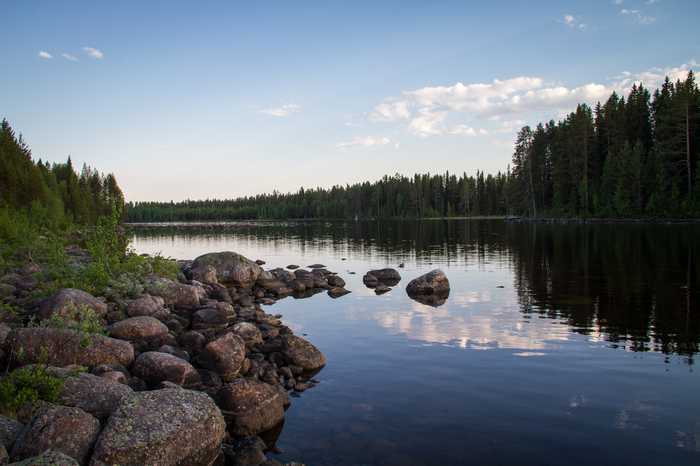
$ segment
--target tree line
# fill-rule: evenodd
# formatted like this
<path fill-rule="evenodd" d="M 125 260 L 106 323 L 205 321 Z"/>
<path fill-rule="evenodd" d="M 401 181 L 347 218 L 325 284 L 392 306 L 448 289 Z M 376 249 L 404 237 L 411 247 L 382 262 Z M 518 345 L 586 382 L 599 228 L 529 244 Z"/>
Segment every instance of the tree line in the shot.
<path fill-rule="evenodd" d="M 53 228 L 60 228 L 70 224 L 87 225 L 94 225 L 100 217 L 112 214 L 115 209 L 118 214 L 124 210 L 124 197 L 113 174 L 104 175 L 85 164 L 77 174 L 69 156 L 66 163 L 50 163 L 33 159 L 31 151 L 21 135 L 17 136 L 7 120 L 3 119 L 0 128 L 0 210 L 10 211 L 14 215 L 24 213 L 35 221 L 40 221 L 46 226 Z"/>
<path fill-rule="evenodd" d="M 667 77 L 661 88 L 652 93 L 641 84 L 634 84 L 626 98 L 615 93 L 594 108 L 582 103 L 561 121 L 523 127 L 517 134 L 511 168 L 494 176 L 479 172 L 474 176 L 449 174 L 417 174 L 412 177 L 400 175 L 388 176 L 376 181 L 313 189 L 301 189 L 293 193 L 274 193 L 233 199 L 188 200 L 180 202 L 132 202 L 127 204 L 127 219 L 132 222 L 304 218 L 412 218 L 499 215 L 570 217 L 587 217 L 700 216 L 700 94 L 693 73 L 689 72 L 686 79 L 672 82 Z"/>

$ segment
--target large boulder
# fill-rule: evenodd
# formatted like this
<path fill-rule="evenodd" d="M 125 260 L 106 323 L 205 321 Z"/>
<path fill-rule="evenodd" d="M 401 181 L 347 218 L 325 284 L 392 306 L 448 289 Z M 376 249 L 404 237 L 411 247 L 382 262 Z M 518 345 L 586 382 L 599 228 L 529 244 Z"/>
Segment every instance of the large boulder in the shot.
<path fill-rule="evenodd" d="M 153 275 L 146 280 L 146 289 L 149 294 L 163 298 L 165 305 L 187 309 L 191 309 L 199 306 L 200 302 L 206 295 L 205 290 L 200 286 L 183 284 L 166 278 Z"/>
<path fill-rule="evenodd" d="M 239 322 L 232 327 L 232 331 L 243 339 L 248 347 L 254 347 L 263 343 L 263 339 L 261 331 L 259 330 L 257 326 L 249 322 Z"/>
<path fill-rule="evenodd" d="M 107 313 L 107 307 L 106 303 L 86 292 L 78 289 L 67 288 L 59 291 L 55 294 L 42 302 L 37 315 L 40 320 L 48 319 L 55 316 L 70 320 L 80 320 L 81 316 L 81 312 L 87 309 L 91 310 L 100 318 L 104 318 Z"/>
<path fill-rule="evenodd" d="M 192 271 L 193 279 L 197 280 L 200 278 L 210 278 L 212 267 L 215 271 L 217 281 L 222 284 L 231 285 L 242 288 L 250 288 L 257 280 L 263 270 L 259 265 L 247 258 L 237 253 L 228 251 L 228 252 L 211 253 L 200 256 L 195 259 L 192 265 Z"/>
<path fill-rule="evenodd" d="M 148 316 L 138 316 L 125 319 L 112 325 L 109 332 L 111 337 L 131 342 L 138 350 L 155 349 L 163 345 L 168 335 L 169 331 L 168 327 L 156 318 Z"/>
<path fill-rule="evenodd" d="M 164 389 L 154 391 L 134 393 L 125 399 L 118 409 L 109 419 L 97 441 L 92 458 L 92 465 L 97 466 L 110 465 L 207 466 L 211 465 L 219 453 L 221 443 L 225 434 L 225 422 L 220 411 L 210 397 L 203 393 L 181 389 Z"/>
<path fill-rule="evenodd" d="M 12 448 L 11 457 L 15 460 L 20 460 L 41 454 L 48 449 L 60 452 L 76 460 L 81 464 L 87 464 L 88 456 L 100 430 L 100 423 L 95 417 L 78 408 L 47 404 L 38 409 L 31 421 L 22 432 Z"/>
<path fill-rule="evenodd" d="M 102 364 L 116 364 L 128 367 L 134 360 L 134 348 L 129 342 L 95 334 L 86 334 L 67 329 L 45 328 L 36 328 L 21 328 L 13 329 L 6 340 L 6 347 L 12 350 L 15 359 L 15 363 L 19 366 L 41 362 L 54 366 L 65 366 L 75 364 L 92 367 Z"/>
<path fill-rule="evenodd" d="M 64 405 L 80 408 L 99 419 L 105 419 L 111 415 L 125 397 L 132 393 L 132 389 L 124 384 L 106 377 L 99 377 L 92 374 L 82 373 L 76 376 L 65 378 L 58 402 Z M 121 372 L 113 371 L 109 373 L 119 374 L 123 376 Z"/>
<path fill-rule="evenodd" d="M 307 371 L 314 371 L 323 367 L 326 363 L 326 358 L 312 343 L 300 337 L 289 334 L 282 337 L 282 352 L 291 364 L 298 366 Z"/>
<path fill-rule="evenodd" d="M 151 386 L 155 386 L 162 382 L 169 382 L 183 386 L 189 386 L 199 381 L 199 375 L 195 368 L 187 361 L 171 354 L 153 351 L 149 351 L 139 355 L 133 365 L 132 370 L 133 375 L 143 380 Z"/>
<path fill-rule="evenodd" d="M 228 323 L 228 314 L 225 309 L 209 307 L 196 311 L 192 316 L 191 326 L 193 330 L 212 329 L 222 329 L 227 327 Z"/>
<path fill-rule="evenodd" d="M 0 444 L 4 445 L 10 451 L 15 441 L 20 434 L 24 427 L 21 423 L 13 419 L 4 416 L 0 416 Z"/>
<path fill-rule="evenodd" d="M 422 295 L 442 295 L 449 294 L 450 288 L 449 280 L 441 270 L 435 269 L 430 272 L 412 280 L 407 284 L 406 291 L 409 296 Z"/>
<path fill-rule="evenodd" d="M 283 420 L 286 395 L 283 391 L 269 384 L 249 379 L 239 378 L 223 386 L 218 394 L 219 403 L 230 431 L 237 436 L 250 436 L 269 430 Z"/>
<path fill-rule="evenodd" d="M 242 366 L 245 359 L 246 351 L 245 341 L 238 335 L 231 333 L 226 334 L 206 344 L 198 356 L 199 363 L 204 367 L 215 372 L 221 376 L 224 381 L 230 381 L 237 376 Z"/>
<path fill-rule="evenodd" d="M 170 312 L 164 307 L 165 303 L 164 299 L 159 296 L 144 295 L 134 300 L 129 302 L 127 306 L 127 315 L 131 317 L 144 316 L 154 317 L 160 320 L 165 320 L 170 316 Z"/>

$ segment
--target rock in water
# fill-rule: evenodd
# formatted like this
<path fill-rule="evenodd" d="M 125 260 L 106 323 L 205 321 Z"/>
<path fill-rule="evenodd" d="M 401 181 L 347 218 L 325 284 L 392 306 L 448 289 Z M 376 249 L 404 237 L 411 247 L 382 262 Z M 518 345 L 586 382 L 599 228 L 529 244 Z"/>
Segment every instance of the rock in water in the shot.
<path fill-rule="evenodd" d="M 383 269 L 371 270 L 362 278 L 367 287 L 374 287 L 381 284 L 391 287 L 399 283 L 401 276 L 397 270 L 390 268 Z"/>
<path fill-rule="evenodd" d="M 195 280 L 199 280 L 199 278 L 209 278 L 205 275 L 210 273 L 210 267 L 214 269 L 218 283 L 233 285 L 242 288 L 250 288 L 258 278 L 263 270 L 259 265 L 247 258 L 234 252 L 228 252 L 210 253 L 197 257 L 192 264 L 192 275 Z"/>
<path fill-rule="evenodd" d="M 449 281 L 444 273 L 438 269 L 434 270 L 415 279 L 414 279 L 407 285 L 406 290 L 409 295 L 421 295 L 442 294 L 449 293 L 450 289 Z"/>
<path fill-rule="evenodd" d="M 298 366 L 307 371 L 314 371 L 323 367 L 326 363 L 326 358 L 313 344 L 303 338 L 292 335 L 285 335 L 282 340 L 282 352 L 291 364 Z"/>
<path fill-rule="evenodd" d="M 111 416 L 96 443 L 92 459 L 92 465 L 111 465 L 210 466 L 219 453 L 220 446 L 225 434 L 225 421 L 220 411 L 210 397 L 203 393 L 182 389 L 164 389 L 154 391 L 134 393 L 123 401 L 115 413 Z"/>
<path fill-rule="evenodd" d="M 128 367 L 134 359 L 134 348 L 129 342 L 94 334 L 82 334 L 72 330 L 62 329 L 36 327 L 38 328 L 18 328 L 13 330 L 7 338 L 6 347 L 12 349 L 18 366 L 40 362 L 55 366 L 65 366 L 75 364 L 92 367 L 102 364 L 116 364 Z"/>
<path fill-rule="evenodd" d="M 284 417 L 285 396 L 283 391 L 271 385 L 253 380 L 240 378 L 223 386 L 219 392 L 218 396 L 220 404 L 226 418 L 230 431 L 237 436 L 251 436 L 268 430 L 280 422 Z"/>
<path fill-rule="evenodd" d="M 49 449 L 57 451 L 76 459 L 80 464 L 87 464 L 88 455 L 95 441 L 100 430 L 99 421 L 91 415 L 78 408 L 47 404 L 38 410 L 27 427 L 16 441 L 11 455 L 14 460 L 21 460 L 40 454 Z"/>

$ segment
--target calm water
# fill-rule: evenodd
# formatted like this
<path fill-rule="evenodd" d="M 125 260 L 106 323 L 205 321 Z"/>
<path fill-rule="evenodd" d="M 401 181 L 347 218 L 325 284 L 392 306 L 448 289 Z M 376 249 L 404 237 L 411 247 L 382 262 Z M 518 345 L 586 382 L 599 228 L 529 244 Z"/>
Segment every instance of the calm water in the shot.
<path fill-rule="evenodd" d="M 230 228 L 138 232 L 134 238 L 135 250 L 189 259 L 206 252 L 232 250 L 267 261 L 266 267 L 322 263 L 345 278 L 352 293 L 334 301 L 324 294 L 301 300 L 287 298 L 265 310 L 285 315 L 283 320 L 297 332 L 304 334 L 327 355 L 328 364 L 317 377 L 322 383 L 293 400 L 277 445 L 283 452 L 277 460 L 299 460 L 311 465 L 435 465 L 458 464 L 489 465 L 700 465 L 700 378 L 694 367 L 700 341 L 700 230 L 699 226 L 633 225 L 515 225 L 497 221 L 437 221 L 383 223 L 250 225 Z M 447 273 L 453 289 L 447 303 L 435 309 L 408 299 L 403 288 L 410 279 L 439 266 Z M 377 296 L 363 285 L 361 277 L 369 269 L 401 264 L 402 282 L 388 294 Z"/>

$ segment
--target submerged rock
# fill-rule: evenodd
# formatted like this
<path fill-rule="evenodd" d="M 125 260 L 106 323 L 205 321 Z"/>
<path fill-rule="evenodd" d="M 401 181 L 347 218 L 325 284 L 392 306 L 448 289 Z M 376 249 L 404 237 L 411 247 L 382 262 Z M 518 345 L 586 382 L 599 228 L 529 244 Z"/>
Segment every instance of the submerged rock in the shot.
<path fill-rule="evenodd" d="M 330 297 L 335 299 L 343 296 L 350 293 L 350 291 L 342 287 L 335 287 L 333 288 L 332 288 L 327 292 Z"/>
<path fill-rule="evenodd" d="M 226 251 L 228 252 L 211 253 L 200 256 L 195 259 L 192 264 L 192 276 L 196 280 L 204 274 L 209 273 L 213 269 L 215 273 L 218 283 L 228 284 L 243 288 L 251 288 L 263 270 L 259 265 L 247 258 L 234 252 Z"/>
<path fill-rule="evenodd" d="M 219 453 L 220 446 L 225 434 L 225 424 L 222 414 L 210 397 L 206 394 L 184 389 L 163 389 L 154 391 L 134 393 L 124 400 L 118 409 L 109 419 L 97 441 L 92 458 L 93 465 L 109 465 L 120 464 L 124 465 L 195 466 L 210 466 Z"/>
<path fill-rule="evenodd" d="M 240 436 L 251 436 L 267 430 L 281 422 L 284 417 L 284 407 L 286 395 L 283 391 L 271 385 L 265 383 L 247 379 L 239 378 L 230 383 L 224 385 L 219 392 L 218 396 L 220 405 L 224 413 L 230 431 L 234 434 Z"/>

